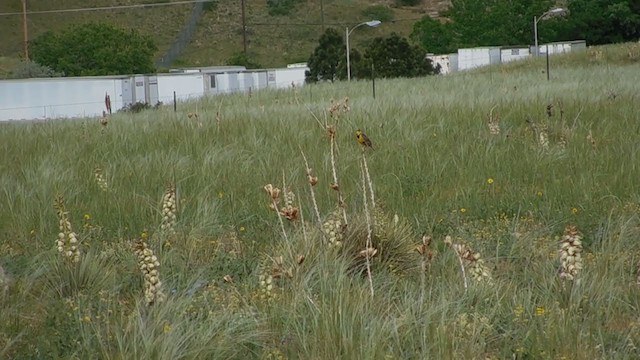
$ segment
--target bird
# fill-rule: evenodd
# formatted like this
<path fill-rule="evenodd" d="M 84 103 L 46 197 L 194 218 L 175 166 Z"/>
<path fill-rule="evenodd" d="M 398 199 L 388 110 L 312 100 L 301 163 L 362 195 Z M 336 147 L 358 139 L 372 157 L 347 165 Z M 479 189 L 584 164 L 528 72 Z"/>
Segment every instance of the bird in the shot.
<path fill-rule="evenodd" d="M 359 129 L 355 131 L 356 138 L 358 142 L 362 145 L 366 147 L 369 147 L 373 149 L 372 143 L 370 139 Z"/>

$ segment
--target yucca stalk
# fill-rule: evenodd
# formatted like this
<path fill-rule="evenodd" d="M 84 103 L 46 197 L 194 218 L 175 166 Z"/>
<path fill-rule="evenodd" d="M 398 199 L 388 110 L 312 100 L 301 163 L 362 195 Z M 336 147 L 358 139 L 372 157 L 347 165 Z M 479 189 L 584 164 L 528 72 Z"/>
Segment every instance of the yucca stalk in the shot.
<path fill-rule="evenodd" d="M 144 279 L 144 294 L 146 305 L 152 305 L 156 303 L 162 302 L 165 298 L 162 288 L 162 284 L 159 271 L 160 263 L 153 250 L 149 248 L 145 240 L 149 239 L 146 231 L 142 233 L 140 238 L 136 240 L 134 249 L 138 259 L 138 265 Z"/>
<path fill-rule="evenodd" d="M 65 207 L 64 198 L 60 195 L 55 198 L 54 208 L 55 208 L 57 212 L 59 223 L 59 229 L 58 238 L 56 242 L 57 250 L 64 259 L 73 263 L 79 263 L 81 255 L 76 233 L 73 230 Z"/>
<path fill-rule="evenodd" d="M 582 247 L 581 236 L 576 226 L 572 225 L 567 225 L 565 228 L 564 234 L 561 240 L 559 255 L 561 265 L 560 263 L 559 277 L 563 280 L 574 281 L 583 267 L 582 258 Z"/>
<path fill-rule="evenodd" d="M 162 212 L 161 231 L 165 234 L 171 235 L 175 233 L 175 229 L 177 218 L 177 209 L 176 188 L 175 184 L 169 183 L 166 187 L 165 192 L 163 196 L 162 203 Z"/>

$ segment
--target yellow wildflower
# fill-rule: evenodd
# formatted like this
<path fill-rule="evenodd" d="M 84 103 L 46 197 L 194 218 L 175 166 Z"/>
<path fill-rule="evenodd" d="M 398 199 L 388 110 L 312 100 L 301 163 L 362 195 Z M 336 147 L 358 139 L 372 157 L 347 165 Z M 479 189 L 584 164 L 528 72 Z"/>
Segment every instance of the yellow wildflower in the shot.
<path fill-rule="evenodd" d="M 464 208 L 460 208 L 460 213 L 464 213 L 462 214 L 466 213 L 467 209 L 463 207 Z"/>
<path fill-rule="evenodd" d="M 576 215 L 579 211 L 576 207 L 573 207 L 571 210 L 572 214 Z"/>
<path fill-rule="evenodd" d="M 541 306 L 537 306 L 535 310 L 535 315 L 538 316 L 544 316 L 545 314 L 545 308 Z"/>
<path fill-rule="evenodd" d="M 487 181 L 488 184 L 492 184 L 494 183 L 494 179 L 492 178 L 488 178 Z"/>

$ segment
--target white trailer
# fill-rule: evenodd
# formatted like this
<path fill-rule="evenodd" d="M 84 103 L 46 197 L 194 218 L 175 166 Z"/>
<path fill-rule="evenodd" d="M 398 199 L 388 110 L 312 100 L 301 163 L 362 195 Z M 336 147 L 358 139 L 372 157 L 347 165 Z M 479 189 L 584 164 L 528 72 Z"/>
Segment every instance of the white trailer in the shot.
<path fill-rule="evenodd" d="M 529 47 L 525 47 L 519 46 L 521 47 L 501 47 L 501 62 L 506 63 L 517 60 L 521 60 L 531 57 L 531 52 Z"/>
<path fill-rule="evenodd" d="M 168 74 L 157 74 L 158 94 L 159 101 L 165 104 L 172 103 L 174 98 L 174 91 L 176 96 L 176 101 L 185 101 L 197 99 L 203 96 L 205 91 L 204 74 L 200 73 L 172 73 Z"/>
<path fill-rule="evenodd" d="M 458 70 L 462 71 L 484 66 L 486 66 L 500 63 L 501 52 L 500 47 L 479 47 L 475 48 L 458 49 Z"/>
<path fill-rule="evenodd" d="M 298 64 L 284 69 L 254 70 L 248 71 L 242 67 L 209 68 L 178 70 L 165 74 L 87 77 L 41 78 L 36 79 L 0 80 L 0 121 L 12 120 L 87 117 L 101 116 L 106 109 L 104 96 L 109 95 L 113 112 L 138 102 L 154 105 L 158 103 L 171 104 L 174 98 L 178 101 L 187 101 L 197 99 L 209 94 L 213 95 L 253 91 L 268 88 L 289 88 L 304 85 L 306 64 Z"/>
<path fill-rule="evenodd" d="M 448 74 L 452 72 L 452 68 L 450 59 L 450 55 L 446 54 L 445 55 L 441 55 L 427 54 L 426 58 L 432 61 L 432 64 L 434 68 L 440 67 L 440 71 L 439 74 L 442 75 Z"/>
<path fill-rule="evenodd" d="M 109 95 L 113 112 L 123 106 L 123 98 L 130 95 L 131 89 L 126 82 L 128 77 L 113 76 L 111 77 L 44 78 L 7 80 L 0 81 L 0 121 L 30 119 L 65 118 L 100 116 L 106 109 L 104 96 Z"/>

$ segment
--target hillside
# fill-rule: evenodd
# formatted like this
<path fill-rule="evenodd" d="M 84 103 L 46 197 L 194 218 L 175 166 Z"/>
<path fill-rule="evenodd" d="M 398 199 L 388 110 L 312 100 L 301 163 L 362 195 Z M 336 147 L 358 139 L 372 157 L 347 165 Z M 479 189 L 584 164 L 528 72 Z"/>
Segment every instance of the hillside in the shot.
<path fill-rule="evenodd" d="M 311 0 L 298 5 L 290 16 L 269 16 L 266 1 L 246 1 L 246 14 L 248 41 L 247 50 L 257 63 L 265 67 L 283 66 L 287 63 L 305 61 L 313 49 L 322 30 L 320 8 L 320 0 Z M 38 14 L 28 15 L 28 35 L 32 39 L 48 30 L 57 31 L 72 24 L 102 21 L 126 28 L 135 28 L 143 33 L 153 36 L 159 48 L 157 55 L 158 59 L 166 52 L 188 22 L 193 5 L 183 4 L 170 6 Z M 222 65 L 234 54 L 241 52 L 243 48 L 242 39 L 241 0 L 219 0 L 212 6 L 208 6 L 199 22 L 196 33 L 183 54 L 173 65 L 185 66 Z M 396 32 L 406 36 L 410 33 L 414 21 L 427 14 L 435 16 L 450 3 L 446 0 L 428 0 L 418 7 L 392 7 L 393 1 L 356 0 L 345 2 L 330 0 L 324 0 L 324 21 L 326 26 L 343 28 L 372 18 L 364 13 L 368 7 L 375 5 L 387 7 L 391 19 L 376 29 L 360 29 L 351 36 L 354 46 L 368 38 Z M 0 22 L 0 32 L 4 35 L 0 47 L 0 74 L 7 71 L 6 67 L 11 66 L 12 60 L 21 56 L 23 47 L 22 20 L 21 15 L 3 15 Z M 85 2 L 78 0 L 62 0 L 54 2 L 28 2 L 28 11 L 44 11 L 62 9 L 87 8 L 140 4 L 176 2 L 180 0 L 96 0 Z M 20 0 L 0 1 L 0 13 L 20 12 L 22 8 Z"/>

